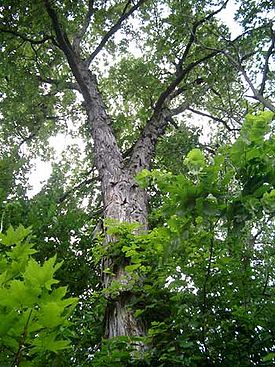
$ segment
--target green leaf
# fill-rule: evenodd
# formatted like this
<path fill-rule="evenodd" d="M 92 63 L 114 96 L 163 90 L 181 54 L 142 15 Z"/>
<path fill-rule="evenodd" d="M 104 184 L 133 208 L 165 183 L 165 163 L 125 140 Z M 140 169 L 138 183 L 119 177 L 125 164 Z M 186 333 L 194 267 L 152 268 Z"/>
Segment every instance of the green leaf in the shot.
<path fill-rule="evenodd" d="M 40 289 L 36 287 L 31 287 L 26 285 L 24 281 L 14 279 L 9 282 L 9 287 L 0 289 L 0 305 L 12 307 L 17 308 L 28 307 L 32 307 L 34 303 L 38 300 L 38 297 L 40 293 Z"/>
<path fill-rule="evenodd" d="M 62 263 L 58 263 L 54 265 L 56 261 L 56 256 L 52 257 L 49 260 L 45 261 L 43 265 L 39 265 L 34 259 L 30 259 L 25 272 L 24 277 L 25 281 L 35 287 L 44 287 L 49 290 L 51 290 L 52 285 L 59 282 L 53 278 L 54 273 L 59 269 Z"/>
<path fill-rule="evenodd" d="M 140 263 L 136 263 L 138 264 L 127 265 L 125 268 L 126 271 L 131 273 L 132 272 L 138 269 L 138 267 L 139 269 L 141 264 Z"/>
<path fill-rule="evenodd" d="M 265 208 L 268 212 L 275 212 L 275 189 L 274 189 L 269 192 L 264 193 L 262 200 L 262 202 Z"/>
<path fill-rule="evenodd" d="M 268 362 L 274 360 L 275 360 L 275 353 L 271 352 L 273 353 L 269 353 L 264 357 L 262 359 L 263 362 Z"/>
<path fill-rule="evenodd" d="M 34 347 L 30 352 L 31 354 L 44 352 L 49 351 L 56 353 L 61 350 L 63 350 L 69 348 L 70 344 L 71 343 L 67 340 L 57 340 L 57 336 L 54 332 L 48 335 L 46 333 L 42 333 L 42 335 L 38 335 L 38 336 L 33 342 Z"/>
<path fill-rule="evenodd" d="M 8 229 L 6 235 L 2 233 L 0 233 L 0 243 L 6 246 L 11 246 L 17 244 L 18 244 L 24 240 L 31 232 L 31 228 L 30 227 L 26 228 L 24 227 L 20 224 L 15 230 L 11 225 Z"/>
<path fill-rule="evenodd" d="M 184 160 L 184 164 L 186 164 L 189 169 L 192 173 L 196 173 L 202 171 L 205 166 L 205 158 L 203 154 L 200 149 L 194 148 L 196 149 L 193 149 L 188 153 L 186 158 Z"/>
<path fill-rule="evenodd" d="M 39 315 L 39 320 L 42 326 L 46 328 L 55 328 L 55 327 L 64 323 L 64 318 L 61 316 L 64 310 L 64 307 L 61 302 L 48 302 L 50 303 L 43 304 L 41 305 L 41 309 Z"/>

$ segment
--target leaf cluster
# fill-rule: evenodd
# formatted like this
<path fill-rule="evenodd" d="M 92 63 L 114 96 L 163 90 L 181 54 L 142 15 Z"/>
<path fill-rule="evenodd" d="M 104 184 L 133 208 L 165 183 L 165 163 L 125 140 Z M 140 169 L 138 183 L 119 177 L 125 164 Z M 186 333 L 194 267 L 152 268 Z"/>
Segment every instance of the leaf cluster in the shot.
<path fill-rule="evenodd" d="M 0 233 L 0 262 L 1 266 L 0 285 L 0 335 L 1 365 L 24 366 L 35 366 L 42 365 L 48 361 L 52 353 L 56 353 L 70 347 L 70 341 L 69 318 L 77 302 L 76 298 L 65 298 L 67 287 L 56 287 L 57 281 L 54 277 L 55 272 L 59 269 L 62 263 L 56 263 L 56 255 L 40 264 L 32 256 L 36 251 L 32 242 L 30 228 L 24 228 L 22 225 L 15 229 L 11 227 L 4 233 Z"/>

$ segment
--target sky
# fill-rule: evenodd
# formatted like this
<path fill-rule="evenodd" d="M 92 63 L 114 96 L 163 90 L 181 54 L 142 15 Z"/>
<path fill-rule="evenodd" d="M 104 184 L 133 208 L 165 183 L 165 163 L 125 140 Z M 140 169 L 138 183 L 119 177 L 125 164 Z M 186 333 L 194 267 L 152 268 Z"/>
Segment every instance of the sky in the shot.
<path fill-rule="evenodd" d="M 50 176 L 52 169 L 52 162 L 45 162 L 38 158 L 37 159 L 33 159 L 31 163 L 33 167 L 28 176 L 29 183 L 32 189 L 28 190 L 28 196 L 31 197 L 37 194 L 41 189 L 47 180 Z M 242 31 L 241 27 L 234 21 L 234 15 L 237 9 L 237 5 L 235 4 L 234 0 L 230 0 L 226 8 L 219 13 L 218 18 L 222 20 L 229 28 L 231 31 L 231 37 L 234 38 L 239 35 Z M 50 138 L 50 145 L 55 149 L 56 153 L 56 158 L 61 157 L 62 151 L 66 150 L 69 145 L 76 142 L 81 145 L 81 141 L 76 141 L 72 139 L 69 135 L 62 134 L 58 134 L 57 136 Z M 205 118 L 199 118 L 194 119 L 194 125 L 202 128 L 202 135 L 201 139 L 203 142 L 207 142 L 210 130 L 209 124 Z"/>

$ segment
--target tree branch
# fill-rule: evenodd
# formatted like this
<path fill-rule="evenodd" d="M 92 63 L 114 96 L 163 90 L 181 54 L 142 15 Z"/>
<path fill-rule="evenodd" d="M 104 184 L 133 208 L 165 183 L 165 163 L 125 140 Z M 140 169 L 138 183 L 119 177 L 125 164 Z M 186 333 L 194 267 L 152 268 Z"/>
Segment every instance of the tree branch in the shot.
<path fill-rule="evenodd" d="M 60 24 L 56 13 L 50 3 L 50 0 L 44 0 L 45 6 L 48 14 L 51 19 L 53 27 L 55 31 L 58 43 L 58 45 L 65 55 L 66 57 L 72 72 L 75 77 L 83 95 L 84 99 L 89 98 L 89 91 L 87 85 L 83 79 L 79 68 L 81 61 L 78 56 L 74 51 L 71 44 L 65 31 L 63 31 Z"/>
<path fill-rule="evenodd" d="M 162 110 L 157 113 L 153 113 L 152 117 L 148 120 L 139 138 L 134 145 L 132 151 L 129 161 L 127 165 L 129 170 L 131 174 L 136 175 L 141 169 L 150 169 L 152 159 L 155 151 L 155 147 L 159 136 L 163 135 L 168 124 L 170 115 L 168 108 Z"/>
<path fill-rule="evenodd" d="M 220 118 L 204 112 L 200 111 L 194 109 L 189 107 L 190 108 L 186 108 L 190 111 L 201 116 L 210 118 L 214 120 L 215 121 L 222 123 L 228 131 L 240 131 L 240 129 L 235 128 L 231 128 L 227 123 L 227 122 Z"/>
<path fill-rule="evenodd" d="M 91 63 L 94 59 L 99 53 L 110 39 L 120 28 L 123 21 L 130 17 L 134 12 L 136 10 L 147 0 L 140 0 L 133 6 L 127 11 L 126 10 L 131 1 L 129 0 L 128 0 L 122 14 L 118 20 L 110 29 L 104 36 L 99 44 L 88 58 L 87 61 L 87 65 L 90 65 Z"/>
<path fill-rule="evenodd" d="M 236 68 L 236 69 L 240 71 L 244 78 L 247 83 L 252 91 L 255 99 L 262 103 L 264 106 L 273 112 L 275 112 L 275 107 L 272 103 L 272 102 L 267 99 L 263 97 L 263 95 L 258 92 L 256 88 L 252 82 L 243 66 L 229 54 L 225 52 L 222 53 L 231 61 L 231 62 Z"/>
<path fill-rule="evenodd" d="M 33 46 L 34 45 L 42 44 L 49 40 L 54 40 L 53 36 L 45 35 L 42 39 L 38 40 L 30 38 L 25 35 L 21 33 L 11 29 L 7 29 L 0 27 L 0 32 L 5 33 L 7 33 L 20 38 L 24 41 L 26 42 L 30 42 Z"/>
<path fill-rule="evenodd" d="M 145 126 L 139 138 L 136 142 L 131 150 L 132 153 L 128 163 L 128 167 L 131 173 L 134 174 L 138 173 L 141 169 L 149 169 L 150 167 L 158 137 L 163 135 L 169 122 L 169 118 L 173 115 L 167 107 L 168 102 L 172 99 L 175 89 L 190 71 L 205 61 L 217 55 L 221 51 L 213 51 L 196 61 L 191 63 L 178 73 L 176 77 L 167 87 L 165 91 L 161 93 L 155 105 L 153 114 Z M 183 104 L 180 108 L 185 108 L 186 106 Z"/>
<path fill-rule="evenodd" d="M 93 183 L 100 180 L 98 176 L 93 176 L 95 177 L 87 178 L 83 180 L 78 184 L 70 189 L 64 193 L 59 197 L 58 202 L 60 203 L 64 202 L 67 198 L 69 196 L 76 191 L 81 189 L 84 185 L 89 185 L 87 184 Z M 88 175 L 94 170 L 94 166 L 92 169 L 87 172 L 87 176 Z"/>
<path fill-rule="evenodd" d="M 205 61 L 217 55 L 217 54 L 221 53 L 221 50 L 215 50 L 196 61 L 191 63 L 182 70 L 181 71 L 173 81 L 169 84 L 164 92 L 162 92 L 155 105 L 155 111 L 159 112 L 169 97 L 175 89 L 181 82 L 188 73 L 197 66 L 204 62 Z"/>
<path fill-rule="evenodd" d="M 59 47 L 61 48 L 68 58 L 68 55 L 75 56 L 72 47 L 68 38 L 66 34 L 62 29 L 60 24 L 56 13 L 50 3 L 50 0 L 44 0 L 45 6 L 49 16 L 50 16 L 52 23 L 54 29 L 56 34 Z"/>
<path fill-rule="evenodd" d="M 28 316 L 27 320 L 24 326 L 23 331 L 21 335 L 17 352 L 16 352 L 14 360 L 12 365 L 15 366 L 19 366 L 22 354 L 23 348 L 24 350 L 24 345 L 27 337 L 29 324 L 32 314 L 33 310 L 31 309 Z"/>
<path fill-rule="evenodd" d="M 275 31 L 271 29 L 271 39 L 272 41 L 270 46 L 268 50 L 267 51 L 265 58 L 265 62 L 263 72 L 261 84 L 259 91 L 259 95 L 263 95 L 265 89 L 266 79 L 267 81 L 267 76 L 269 69 L 269 59 L 273 53 L 275 48 Z"/>
<path fill-rule="evenodd" d="M 204 79 L 199 77 L 194 80 L 190 82 L 188 86 L 187 85 L 183 87 L 179 87 L 172 92 L 170 96 L 171 100 L 175 98 L 180 95 L 186 91 L 190 89 L 195 85 L 200 85 L 205 83 Z"/>
<path fill-rule="evenodd" d="M 254 94 L 253 98 L 257 100 L 273 112 L 275 112 L 275 106 L 266 97 L 265 99 L 259 90 L 259 93 L 249 77 L 241 63 L 243 59 L 239 59 L 237 60 L 232 56 L 231 56 L 229 52 L 224 50 L 225 49 L 218 49 L 209 47 L 200 42 L 200 43 L 204 48 L 214 52 L 215 51 L 216 51 L 224 55 L 235 67 L 243 76 L 245 80 Z M 247 31 L 240 35 L 233 40 L 231 41 L 225 39 L 226 41 L 232 45 L 238 40 L 242 38 L 244 35 L 248 33 L 248 31 Z M 266 27 L 266 25 L 264 25 L 249 31 L 252 32 L 258 30 L 259 30 Z M 247 54 L 244 58 L 245 59 L 247 58 Z M 275 36 L 272 37 L 275 38 Z"/>
<path fill-rule="evenodd" d="M 72 46 L 76 53 L 79 53 L 80 43 L 86 32 L 90 24 L 92 15 L 93 15 L 94 9 L 94 0 L 88 0 L 88 8 L 82 28 L 80 30 L 75 36 L 73 41 Z"/>
<path fill-rule="evenodd" d="M 178 106 L 174 108 L 170 109 L 170 117 L 178 115 L 182 113 L 187 109 L 188 109 L 191 103 L 189 101 L 185 101 Z M 171 100 L 185 91 L 189 89 L 187 88 L 178 88 L 175 92 L 171 94 Z M 206 84 L 200 91 L 199 95 L 205 94 L 211 87 L 210 86 Z M 197 83 L 200 78 L 192 82 L 192 84 Z M 194 93 L 193 98 L 200 97 L 195 94 Z M 203 81 L 200 81 L 199 84 L 203 83 Z"/>
<path fill-rule="evenodd" d="M 72 82 L 68 81 L 61 81 L 57 79 L 47 78 L 48 77 L 43 77 L 40 75 L 36 75 L 36 78 L 42 83 L 51 84 L 49 85 L 54 85 L 58 88 L 60 84 L 61 86 L 71 90 L 75 90 L 79 92 L 81 92 L 81 91 L 77 83 Z"/>
<path fill-rule="evenodd" d="M 178 115 L 182 113 L 187 109 L 189 108 L 190 103 L 186 101 L 180 105 L 179 106 L 175 108 L 170 110 L 170 116 L 174 116 Z"/>
<path fill-rule="evenodd" d="M 211 13 L 205 17 L 195 22 L 193 25 L 189 39 L 182 56 L 179 61 L 177 65 L 178 70 L 182 70 L 182 68 L 183 64 L 187 57 L 192 46 L 196 39 L 196 34 L 197 30 L 199 27 L 200 26 L 211 19 L 221 11 L 227 4 L 229 0 L 226 0 L 219 9 Z"/>

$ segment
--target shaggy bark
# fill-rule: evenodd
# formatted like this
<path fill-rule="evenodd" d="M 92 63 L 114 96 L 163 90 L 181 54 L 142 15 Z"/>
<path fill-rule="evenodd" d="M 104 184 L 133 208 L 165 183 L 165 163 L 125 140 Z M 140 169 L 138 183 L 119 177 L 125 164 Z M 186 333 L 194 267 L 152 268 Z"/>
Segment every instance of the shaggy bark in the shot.
<path fill-rule="evenodd" d="M 78 68 L 81 78 L 80 87 L 85 82 L 85 89 L 83 92 L 88 117 L 91 128 L 94 144 L 95 163 L 101 180 L 101 186 L 103 195 L 104 213 L 104 218 L 112 219 L 122 222 L 138 222 L 143 229 L 147 229 L 147 196 L 144 190 L 140 189 L 135 180 L 132 173 L 124 165 L 123 159 L 110 125 L 110 120 L 106 112 L 102 98 L 97 86 L 96 79 L 84 64 L 79 64 Z M 128 275 L 125 270 L 125 261 L 117 265 L 112 258 L 104 257 L 103 262 L 103 287 L 107 289 L 113 280 L 121 283 L 122 289 L 121 293 L 114 299 L 109 300 L 105 315 L 105 336 L 108 338 L 124 335 L 133 336 L 140 336 L 145 335 L 144 325 L 135 319 L 132 312 L 128 306 L 132 296 L 130 292 L 123 291 L 123 288 L 127 288 Z M 112 268 L 114 275 L 104 273 L 105 268 Z M 111 243 L 116 240 L 111 236 L 107 235 L 106 242 Z"/>

